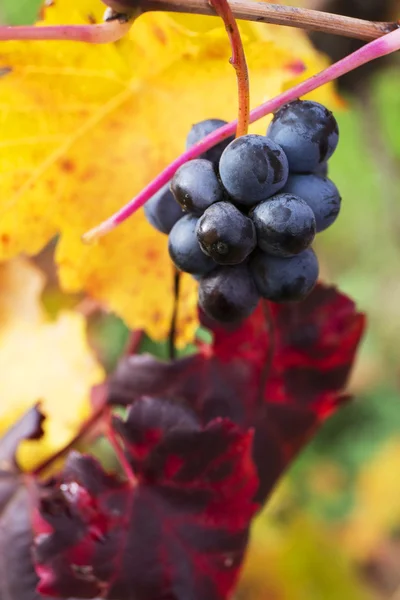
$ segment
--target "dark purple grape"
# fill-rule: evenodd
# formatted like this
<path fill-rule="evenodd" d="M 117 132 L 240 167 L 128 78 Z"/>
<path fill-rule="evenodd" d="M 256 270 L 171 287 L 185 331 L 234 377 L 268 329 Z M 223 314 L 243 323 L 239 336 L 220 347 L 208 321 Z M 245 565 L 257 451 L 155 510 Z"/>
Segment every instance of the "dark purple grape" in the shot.
<path fill-rule="evenodd" d="M 283 191 L 294 194 L 302 198 L 312 210 L 315 216 L 316 224 L 316 231 L 321 232 L 330 226 L 336 219 L 339 213 L 341 205 L 341 198 L 338 189 L 332 181 L 324 177 L 313 174 L 295 175 L 290 175 Z"/>
<path fill-rule="evenodd" d="M 207 119 L 193 125 L 187 137 L 186 144 L 187 149 L 195 145 L 208 135 L 228 123 L 226 121 L 219 119 Z M 212 162 L 217 169 L 218 167 L 219 161 L 223 151 L 235 137 L 231 136 L 224 140 L 200 155 L 200 157 L 208 160 Z"/>
<path fill-rule="evenodd" d="M 248 214 L 253 221 L 256 229 L 258 246 L 267 253 L 282 257 L 288 257 L 299 253 L 309 247 L 314 239 L 316 231 L 316 225 L 314 213 L 304 200 L 292 194 L 282 193 L 260 203 Z"/>
<path fill-rule="evenodd" d="M 201 278 L 199 288 L 199 304 L 206 314 L 211 318 L 218 321 L 226 323 L 237 322 L 249 316 L 255 308 L 259 300 L 259 296 L 254 282 L 246 265 L 238 265 L 234 266 L 224 266 L 218 267 L 207 275 Z"/>
<path fill-rule="evenodd" d="M 174 226 L 169 234 L 168 243 L 168 248 L 170 256 L 175 265 L 181 270 L 185 272 L 197 275 L 202 275 L 207 273 L 213 269 L 216 265 L 212 259 L 204 254 L 200 248 L 196 235 L 196 227 L 198 219 L 191 215 L 184 215 Z"/>
<path fill-rule="evenodd" d="M 176 200 L 181 206 L 183 210 L 199 215 L 203 213 L 210 205 L 223 199 L 224 192 L 216 173 L 214 166 L 210 161 L 203 159 L 195 159 L 184 164 L 177 170 L 171 182 L 171 190 Z"/>
<path fill-rule="evenodd" d="M 310 248 L 291 258 L 283 258 L 269 255 L 261 250 L 256 250 L 253 254 L 249 262 L 249 267 L 258 291 L 262 297 L 275 302 L 281 302 L 298 301 L 304 299 L 312 290 L 315 285 L 318 278 L 319 270 L 318 260 L 313 250 Z"/>
<path fill-rule="evenodd" d="M 312 172 L 322 163 L 329 159 L 337 147 L 339 135 L 338 123 L 332 113 L 326 107 L 316 102 L 298 100 L 285 105 L 275 113 L 266 135 L 282 147 L 288 159 L 290 171 L 298 173 Z"/>
<path fill-rule="evenodd" d="M 219 168 L 222 183 L 230 196 L 238 203 L 248 206 L 252 206 L 265 199 L 275 194 L 285 185 L 288 175 L 288 163 L 282 148 L 264 136 L 249 134 L 236 139 L 226 148 L 221 157 Z"/>
<path fill-rule="evenodd" d="M 213 258 L 215 262 L 224 265 L 232 265 L 242 263 L 256 246 L 256 235 L 254 226 L 251 220 L 240 212 L 234 205 L 229 202 L 218 202 L 209 207 L 199 219 L 197 226 L 197 237 L 201 248 L 205 253 Z"/>
<path fill-rule="evenodd" d="M 328 175 L 328 162 L 326 161 L 324 162 L 319 164 L 315 170 L 314 168 L 313 174 L 317 175 L 321 177 L 327 177 Z"/>
<path fill-rule="evenodd" d="M 144 210 L 147 221 L 156 229 L 162 233 L 168 234 L 177 221 L 184 215 L 184 213 L 179 205 L 176 201 L 172 193 L 169 188 L 169 184 L 165 184 L 155 195 L 150 198 L 144 206 Z"/>

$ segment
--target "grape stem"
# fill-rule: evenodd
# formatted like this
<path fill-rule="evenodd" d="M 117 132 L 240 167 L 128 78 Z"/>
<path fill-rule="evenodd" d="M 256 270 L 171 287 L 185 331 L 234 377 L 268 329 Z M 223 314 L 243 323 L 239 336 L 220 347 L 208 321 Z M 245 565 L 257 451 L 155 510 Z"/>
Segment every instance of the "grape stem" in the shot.
<path fill-rule="evenodd" d="M 168 348 L 169 360 L 173 361 L 176 357 L 176 349 L 175 344 L 177 323 L 180 291 L 181 275 L 180 271 L 174 267 L 174 302 L 168 339 Z"/>
<path fill-rule="evenodd" d="M 238 116 L 236 134 L 236 138 L 247 134 L 249 123 L 250 103 L 249 80 L 248 71 L 245 54 L 238 26 L 229 4 L 227 0 L 209 0 L 209 3 L 223 21 L 228 35 L 232 51 L 232 55 L 230 61 L 236 72 L 238 92 Z"/>
<path fill-rule="evenodd" d="M 250 124 L 277 110 L 283 105 L 294 100 L 339 77 L 355 69 L 368 62 L 396 51 L 400 48 L 400 29 L 399 29 L 371 42 L 317 74 L 262 104 L 250 112 Z M 91 242 L 110 232 L 124 221 L 141 207 L 163 186 L 168 183 L 180 166 L 186 162 L 198 157 L 205 152 L 234 133 L 238 122 L 235 120 L 213 132 L 207 136 L 197 144 L 189 149 L 171 163 L 131 201 L 109 218 L 83 235 L 83 242 Z"/>
<path fill-rule="evenodd" d="M 333 34 L 368 41 L 376 39 L 398 28 L 398 22 L 375 22 L 322 12 L 315 10 L 275 4 L 255 2 L 247 0 L 230 0 L 229 4 L 233 15 L 237 19 L 282 25 Z M 216 10 L 210 4 L 208 0 L 139 0 L 138 5 L 138 12 L 127 21 L 115 19 L 99 24 L 42 26 L 0 26 L 0 41 L 21 40 L 54 40 L 75 41 L 98 44 L 115 42 L 125 35 L 140 12 L 163 11 L 209 15 L 216 15 Z"/>

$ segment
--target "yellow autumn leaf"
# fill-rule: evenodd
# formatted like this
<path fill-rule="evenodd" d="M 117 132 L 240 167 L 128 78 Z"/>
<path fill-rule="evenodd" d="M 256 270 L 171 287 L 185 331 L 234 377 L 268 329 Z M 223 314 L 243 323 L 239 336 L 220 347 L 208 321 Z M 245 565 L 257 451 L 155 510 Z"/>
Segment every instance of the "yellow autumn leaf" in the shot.
<path fill-rule="evenodd" d="M 45 436 L 39 441 L 27 441 L 20 446 L 18 457 L 24 469 L 32 468 L 48 456 L 68 443 L 78 430 L 83 420 L 90 412 L 89 396 L 91 387 L 103 380 L 103 372 L 92 355 L 86 340 L 85 321 L 78 313 L 64 312 L 54 321 L 48 321 L 41 307 L 40 298 L 44 283 L 44 275 L 25 259 L 19 258 L 0 265 L 0 436 L 35 402 L 41 401 L 43 411 L 47 418 L 44 424 Z"/>
<path fill-rule="evenodd" d="M 352 566 L 351 562 L 341 546 L 334 543 L 330 529 L 313 519 L 305 512 L 298 508 L 293 500 L 289 479 L 284 479 L 264 509 L 253 522 L 250 541 L 246 558 L 237 590 L 241 600 L 308 600 L 313 599 L 336 600 L 340 599 L 363 600 L 372 600 L 372 595 Z"/>
<path fill-rule="evenodd" d="M 121 316 L 130 327 L 146 329 L 155 340 L 167 336 L 173 307 L 173 273 L 167 250 L 167 239 L 147 225 L 142 210 L 121 227 L 92 246 L 83 245 L 81 235 L 124 204 L 185 148 L 185 138 L 192 124 L 207 117 L 235 119 L 237 107 L 235 74 L 229 62 L 230 51 L 225 30 L 215 18 L 173 16 L 157 13 L 140 16 L 126 38 L 114 44 L 94 46 L 68 42 L 9 42 L 0 44 L 0 69 L 11 68 L 1 79 L 0 119 L 2 126 L 0 145 L 0 259 L 7 259 L 22 252 L 35 255 L 54 234 L 60 233 L 57 254 L 61 284 L 69 292 L 82 290 Z M 251 105 L 255 106 L 297 81 L 302 59 L 307 64 L 303 78 L 326 66 L 300 32 L 293 30 L 282 38 L 273 27 L 243 23 L 241 27 L 249 66 L 251 86 Z M 45 10 L 45 23 L 85 23 L 101 19 L 104 9 L 100 0 L 59 0 Z M 196 325 L 197 283 L 184 274 L 179 307 L 178 324 L 181 344 L 191 339 Z M 335 99 L 332 86 L 326 86 L 323 99 L 332 105 Z M 251 130 L 265 132 L 266 119 Z"/>
<path fill-rule="evenodd" d="M 396 438 L 387 443 L 374 458 L 369 460 L 358 474 L 355 488 L 354 509 L 345 523 L 340 534 L 340 542 L 353 557 L 360 560 L 368 559 L 382 540 L 386 539 L 390 532 L 398 528 L 400 521 L 400 482 L 397 474 L 400 468 L 400 440 Z"/>

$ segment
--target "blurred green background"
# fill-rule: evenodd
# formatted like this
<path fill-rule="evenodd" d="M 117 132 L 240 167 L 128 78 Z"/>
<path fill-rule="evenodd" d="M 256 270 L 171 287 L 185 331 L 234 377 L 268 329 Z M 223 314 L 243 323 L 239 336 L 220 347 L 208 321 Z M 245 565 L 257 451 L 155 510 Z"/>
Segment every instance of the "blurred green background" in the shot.
<path fill-rule="evenodd" d="M 2 22 L 13 25 L 28 24 L 34 21 L 37 16 L 39 8 L 43 3 L 39 0 L 1 0 L 0 11 L 0 18 Z"/>
<path fill-rule="evenodd" d="M 321 236 L 317 244 L 324 279 L 334 283 L 356 300 L 359 308 L 367 312 L 369 321 L 368 331 L 350 386 L 355 396 L 354 402 L 329 421 L 317 437 L 297 461 L 254 526 L 251 548 L 237 596 L 237 600 L 400 600 L 400 300 L 400 78 L 399 61 L 396 57 L 390 63 L 380 62 L 372 74 L 347 83 L 343 93 L 349 108 L 337 114 L 341 133 L 339 149 L 330 162 L 330 176 L 340 189 L 343 199 L 342 211 L 338 223 Z M 91 324 L 92 340 L 107 366 L 112 367 L 126 338 L 126 330 L 118 318 L 100 317 Z M 32 22 L 40 3 L 36 0 L 1 0 L 0 18 L 4 23 L 19 24 Z M 360 9 L 375 2 L 308 0 L 313 6 L 331 10 Z M 375 10 L 388 11 L 400 17 L 399 3 L 376 0 Z M 340 51 L 341 39 L 335 39 L 325 50 Z M 104 459 L 104 447 L 100 445 L 97 450 Z"/>

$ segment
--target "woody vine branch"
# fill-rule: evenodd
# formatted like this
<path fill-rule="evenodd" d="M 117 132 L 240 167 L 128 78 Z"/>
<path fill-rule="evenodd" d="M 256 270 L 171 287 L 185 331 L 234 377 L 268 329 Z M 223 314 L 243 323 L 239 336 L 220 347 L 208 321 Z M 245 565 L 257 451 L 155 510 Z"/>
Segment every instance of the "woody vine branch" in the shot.
<path fill-rule="evenodd" d="M 110 11 L 107 11 L 107 20 L 100 24 L 76 25 L 61 25 L 41 27 L 23 26 L 16 27 L 0 26 L 0 41 L 28 39 L 59 40 L 79 41 L 89 43 L 107 43 L 116 41 L 125 35 L 135 19 L 141 12 L 164 11 L 210 15 L 217 15 L 214 9 L 207 0 L 141 0 L 134 13 L 126 18 L 122 15 L 111 13 L 114 18 L 110 18 Z M 230 7 L 235 18 L 244 20 L 282 25 L 322 32 L 368 41 L 376 39 L 398 28 L 399 22 L 375 22 L 337 15 L 316 10 L 262 3 L 246 0 L 230 0 Z"/>
<path fill-rule="evenodd" d="M 310 9 L 273 4 L 269 4 L 245 0 L 230 0 L 229 4 L 236 19 L 246 20 L 305 29 L 368 41 L 375 39 L 398 28 L 399 24 L 395 22 L 374 22 Z M 141 0 L 140 7 L 143 12 L 154 11 L 166 11 L 210 15 L 216 15 L 215 11 L 207 0 Z"/>

